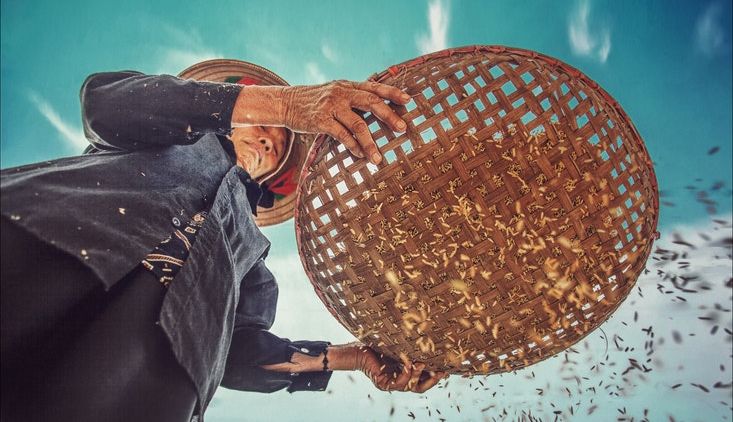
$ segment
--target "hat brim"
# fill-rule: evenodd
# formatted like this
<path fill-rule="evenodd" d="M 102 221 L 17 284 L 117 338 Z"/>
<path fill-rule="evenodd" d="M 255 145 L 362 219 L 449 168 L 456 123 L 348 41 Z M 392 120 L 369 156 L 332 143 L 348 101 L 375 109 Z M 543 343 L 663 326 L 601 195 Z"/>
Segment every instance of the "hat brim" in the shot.
<path fill-rule="evenodd" d="M 233 77 L 249 77 L 258 81 L 260 85 L 272 85 L 285 86 L 289 85 L 285 80 L 273 72 L 256 64 L 234 59 L 214 59 L 198 63 L 191 66 L 179 73 L 178 78 L 225 83 Z M 295 167 L 293 182 L 297 184 L 302 166 L 306 158 L 309 146 L 313 143 L 314 137 L 311 135 L 291 132 L 293 136 L 289 154 L 276 172 L 267 175 L 257 182 L 265 182 L 269 180 L 275 180 L 289 169 Z M 287 195 L 276 197 L 272 208 L 266 208 L 258 207 L 255 222 L 261 227 L 277 224 L 292 218 L 294 210 L 297 190 Z"/>

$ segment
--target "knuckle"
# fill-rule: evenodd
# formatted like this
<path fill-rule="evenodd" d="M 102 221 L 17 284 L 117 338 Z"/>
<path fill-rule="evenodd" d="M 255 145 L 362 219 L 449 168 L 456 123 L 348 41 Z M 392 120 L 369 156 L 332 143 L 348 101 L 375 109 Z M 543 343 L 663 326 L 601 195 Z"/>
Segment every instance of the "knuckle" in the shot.
<path fill-rule="evenodd" d="M 323 96 L 316 101 L 315 108 L 318 110 L 325 110 L 332 114 L 333 113 L 332 108 L 333 110 L 333 100 L 330 94 Z"/>
<path fill-rule="evenodd" d="M 373 93 L 370 93 L 366 95 L 366 99 L 367 103 L 374 105 L 375 104 L 380 104 L 382 103 L 382 99 L 377 95 Z"/>
<path fill-rule="evenodd" d="M 364 121 L 359 119 L 355 121 L 351 124 L 351 128 L 353 132 L 357 133 L 361 133 L 368 132 L 368 128 L 365 122 Z"/>
<path fill-rule="evenodd" d="M 343 79 L 341 79 L 336 81 L 336 82 L 333 86 L 333 88 L 337 90 L 338 92 L 343 94 L 346 90 L 352 89 L 355 87 L 354 86 L 353 82 Z"/>
<path fill-rule="evenodd" d="M 337 103 L 337 99 L 338 99 L 340 94 L 338 89 L 334 89 L 326 95 L 324 99 L 322 104 L 324 108 L 330 110 L 334 110 L 336 107 Z"/>
<path fill-rule="evenodd" d="M 330 130 L 333 126 L 333 119 L 329 118 L 324 114 L 318 114 L 314 115 L 311 120 L 312 124 L 319 129 L 324 130 Z"/>
<path fill-rule="evenodd" d="M 332 137 L 336 138 L 339 140 L 344 143 L 348 142 L 348 138 L 344 137 L 345 131 L 339 127 L 338 127 L 331 129 L 331 133 Z"/>
<path fill-rule="evenodd" d="M 353 140 L 351 138 L 350 134 L 346 131 L 342 129 L 338 131 L 338 136 L 344 145 L 349 146 L 353 146 L 354 144 Z"/>
<path fill-rule="evenodd" d="M 328 102 L 329 103 L 333 102 L 335 98 L 338 98 L 342 93 L 344 89 L 343 87 L 337 84 L 333 84 L 335 85 L 330 85 L 326 90 L 324 98 L 324 100 Z"/>

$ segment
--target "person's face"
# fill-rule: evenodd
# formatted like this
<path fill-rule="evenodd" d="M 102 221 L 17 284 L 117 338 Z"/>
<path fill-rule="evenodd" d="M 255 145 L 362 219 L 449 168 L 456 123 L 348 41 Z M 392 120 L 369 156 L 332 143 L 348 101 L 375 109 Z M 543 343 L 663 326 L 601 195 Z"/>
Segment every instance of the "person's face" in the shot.
<path fill-rule="evenodd" d="M 288 138 L 288 133 L 286 129 L 281 127 L 257 126 L 247 126 L 234 128 L 230 137 L 233 143 L 237 157 L 237 164 L 248 172 L 251 177 L 255 179 L 276 169 L 285 154 L 285 149 Z"/>

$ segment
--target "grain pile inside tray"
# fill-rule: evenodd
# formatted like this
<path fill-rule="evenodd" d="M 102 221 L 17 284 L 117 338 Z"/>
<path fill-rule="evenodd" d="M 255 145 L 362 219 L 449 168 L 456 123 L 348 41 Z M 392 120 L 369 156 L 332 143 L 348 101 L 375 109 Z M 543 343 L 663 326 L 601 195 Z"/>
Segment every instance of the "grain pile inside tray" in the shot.
<path fill-rule="evenodd" d="M 385 160 L 377 167 L 353 156 L 342 145 L 325 135 L 315 141 L 300 177 L 296 225 L 300 257 L 314 288 L 331 313 L 356 337 L 395 359 L 402 355 L 428 363 L 428 368 L 467 374 L 488 374 L 509 371 L 538 362 L 571 346 L 605 321 L 629 293 L 644 266 L 657 233 L 658 193 L 652 162 L 635 127 L 616 101 L 594 82 L 573 67 L 537 52 L 496 46 L 473 46 L 430 54 L 389 68 L 371 79 L 406 89 L 414 101 L 396 109 L 409 125 L 406 133 L 396 134 L 368 113 L 364 116 Z"/>

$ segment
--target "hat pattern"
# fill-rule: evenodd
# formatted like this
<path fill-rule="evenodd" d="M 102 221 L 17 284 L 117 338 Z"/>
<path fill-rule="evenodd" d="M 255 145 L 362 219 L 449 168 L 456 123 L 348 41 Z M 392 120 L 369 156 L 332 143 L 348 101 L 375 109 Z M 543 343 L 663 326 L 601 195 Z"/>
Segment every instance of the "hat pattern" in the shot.
<path fill-rule="evenodd" d="M 262 195 L 259 201 L 259 206 L 266 208 L 271 208 L 273 205 L 275 200 L 282 200 L 287 196 L 295 192 L 297 188 L 297 179 L 295 169 L 292 167 L 272 182 L 266 182 L 261 185 Z"/>

